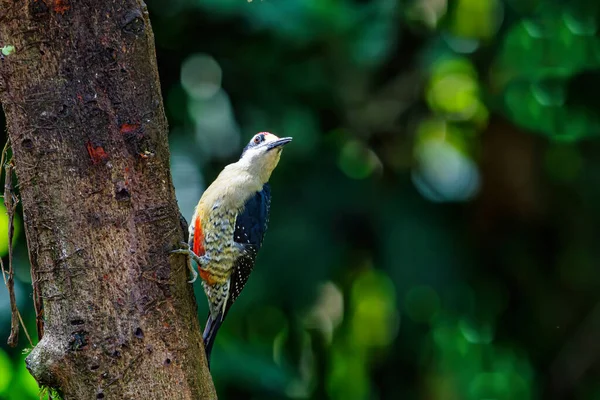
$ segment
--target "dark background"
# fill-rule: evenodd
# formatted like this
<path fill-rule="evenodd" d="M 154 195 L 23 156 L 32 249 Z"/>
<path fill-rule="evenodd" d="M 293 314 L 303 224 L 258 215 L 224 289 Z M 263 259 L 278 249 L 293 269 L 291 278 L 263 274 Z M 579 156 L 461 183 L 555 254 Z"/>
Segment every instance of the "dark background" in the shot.
<path fill-rule="evenodd" d="M 598 36 L 600 1 L 588 0 L 566 2 L 534 0 L 376 0 L 150 0 L 148 4 L 156 40 L 158 62 L 170 131 L 173 176 L 182 213 L 189 219 L 203 190 L 226 164 L 236 160 L 246 142 L 259 130 L 293 137 L 273 175 L 271 223 L 253 275 L 222 328 L 213 353 L 213 377 L 221 399 L 596 399 L 600 399 L 600 280 L 597 245 L 600 231 L 600 146 L 596 138 L 600 132 L 600 40 Z M 38 388 L 21 363 L 28 341 L 22 336 L 19 349 L 0 348 L 0 398 L 37 399 Z M 18 301 L 31 333 L 35 333 L 27 250 L 19 221 L 15 251 Z M 11 324 L 6 288 L 0 284 L 0 336 L 3 347 Z M 207 306 L 198 282 L 199 317 L 204 324 Z M 0 211 L 0 237 L 6 238 L 6 215 Z M 6 240 L 0 240 L 0 255 L 7 255 Z"/>

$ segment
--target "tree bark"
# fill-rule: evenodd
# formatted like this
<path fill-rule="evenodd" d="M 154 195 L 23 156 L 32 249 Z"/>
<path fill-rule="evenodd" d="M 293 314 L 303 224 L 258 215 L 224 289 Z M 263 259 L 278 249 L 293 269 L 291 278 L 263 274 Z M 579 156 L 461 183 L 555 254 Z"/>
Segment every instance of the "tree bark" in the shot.
<path fill-rule="evenodd" d="M 27 358 L 28 368 L 39 383 L 55 390 L 65 399 L 172 399 L 217 398 L 206 364 L 192 285 L 188 284 L 185 257 L 168 255 L 184 238 L 170 173 L 167 128 L 160 91 L 152 30 L 143 0 L 0 0 L 0 47 L 15 46 L 0 62 L 0 97 L 6 116 L 24 214 L 25 228 L 30 256 L 40 341 Z"/>

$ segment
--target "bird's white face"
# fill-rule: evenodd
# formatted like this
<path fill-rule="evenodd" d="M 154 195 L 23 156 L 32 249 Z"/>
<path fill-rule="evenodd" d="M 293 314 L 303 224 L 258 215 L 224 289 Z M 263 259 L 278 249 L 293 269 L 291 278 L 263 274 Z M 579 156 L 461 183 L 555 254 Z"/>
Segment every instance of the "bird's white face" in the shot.
<path fill-rule="evenodd" d="M 284 144 L 285 145 L 292 141 L 292 137 L 280 138 L 273 134 L 266 132 L 262 132 L 255 135 L 244 149 L 240 161 L 246 163 L 250 171 L 255 174 L 266 177 L 265 183 L 277 165 L 279 161 Z"/>

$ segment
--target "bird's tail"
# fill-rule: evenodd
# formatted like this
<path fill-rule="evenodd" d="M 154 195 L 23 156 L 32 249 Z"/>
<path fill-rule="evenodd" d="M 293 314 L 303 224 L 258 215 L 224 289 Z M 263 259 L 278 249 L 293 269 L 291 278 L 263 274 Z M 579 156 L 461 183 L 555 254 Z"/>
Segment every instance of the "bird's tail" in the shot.
<path fill-rule="evenodd" d="M 213 345 L 218 331 L 222 323 L 222 319 L 220 314 L 213 318 L 213 315 L 209 313 L 207 321 L 203 334 L 203 338 L 206 356 L 207 361 L 209 370 L 210 370 L 210 358 Z"/>

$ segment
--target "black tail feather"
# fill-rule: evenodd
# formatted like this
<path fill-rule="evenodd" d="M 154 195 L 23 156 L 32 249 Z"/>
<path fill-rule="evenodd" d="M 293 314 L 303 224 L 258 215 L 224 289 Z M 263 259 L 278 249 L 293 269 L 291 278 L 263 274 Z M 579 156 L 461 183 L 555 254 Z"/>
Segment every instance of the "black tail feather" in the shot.
<path fill-rule="evenodd" d="M 217 315 L 216 318 L 209 314 L 205 328 L 203 334 L 203 338 L 206 356 L 207 361 L 209 370 L 210 370 L 210 360 L 212 348 L 218 331 L 221 325 L 222 321 L 221 315 Z"/>

